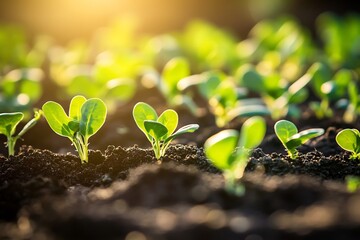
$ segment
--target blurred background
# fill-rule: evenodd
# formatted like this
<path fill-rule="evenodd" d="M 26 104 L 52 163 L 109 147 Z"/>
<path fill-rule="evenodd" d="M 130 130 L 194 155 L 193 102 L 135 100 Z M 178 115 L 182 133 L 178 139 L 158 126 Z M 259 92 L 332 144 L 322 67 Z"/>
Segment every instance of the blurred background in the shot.
<path fill-rule="evenodd" d="M 230 127 L 233 120 L 241 120 L 251 115 L 262 115 L 275 120 L 283 118 L 301 119 L 305 108 L 319 119 L 330 118 L 340 114 L 346 122 L 354 123 L 360 114 L 360 94 L 358 90 L 360 71 L 360 23 L 359 6 L 348 0 L 172 0 L 12 0 L 0 2 L 0 113 L 22 111 L 28 121 L 34 114 L 34 110 L 50 100 L 57 101 L 66 109 L 72 97 L 80 93 L 88 98 L 99 97 L 105 101 L 109 110 L 109 116 L 101 135 L 95 137 L 101 150 L 110 144 L 126 146 L 139 143 L 144 137 L 129 130 L 136 128 L 131 117 L 132 108 L 137 101 L 145 101 L 160 109 L 173 108 L 180 112 L 182 124 L 198 122 L 205 130 L 205 126 Z M 42 127 L 35 128 L 34 135 L 26 137 L 26 141 L 36 147 L 47 147 L 56 151 L 65 145 L 41 120 Z M 55 137 L 53 141 L 39 139 L 38 134 Z M 196 141 L 200 145 L 207 136 L 204 132 L 202 139 Z"/>
<path fill-rule="evenodd" d="M 322 0 L 207 0 L 111 0 L 61 0 L 57 1 L 41 0 L 12 0 L 10 1 L 0 1 L 0 22 L 20 25 L 30 34 L 48 34 L 61 42 L 80 37 L 90 37 L 96 29 L 109 25 L 116 18 L 127 16 L 135 17 L 139 23 L 139 31 L 157 34 L 182 28 L 190 21 L 194 19 L 204 19 L 216 25 L 230 30 L 235 34 L 242 36 L 246 35 L 250 28 L 259 20 L 284 14 L 291 14 L 307 27 L 313 29 L 315 20 L 319 14 L 328 11 L 341 14 L 360 11 L 359 6 L 350 0 L 336 0 L 332 1 Z"/>

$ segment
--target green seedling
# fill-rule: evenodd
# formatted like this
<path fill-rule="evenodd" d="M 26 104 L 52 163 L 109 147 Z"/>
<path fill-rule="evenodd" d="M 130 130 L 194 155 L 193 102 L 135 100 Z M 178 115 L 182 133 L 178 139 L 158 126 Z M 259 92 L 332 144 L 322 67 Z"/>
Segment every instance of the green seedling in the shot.
<path fill-rule="evenodd" d="M 42 111 L 40 110 L 35 110 L 34 118 L 29 121 L 17 135 L 14 135 L 16 130 L 17 125 L 23 120 L 24 116 L 24 114 L 20 112 L 8 113 L 1 113 L 0 116 L 0 134 L 6 135 L 7 139 L 7 140 L 6 144 L 8 148 L 8 154 L 9 156 L 13 156 L 15 152 L 15 146 L 18 139 L 20 138 L 39 121 L 42 115 Z"/>
<path fill-rule="evenodd" d="M 336 141 L 340 147 L 347 151 L 351 152 L 352 154 L 351 158 L 354 159 L 359 159 L 360 157 L 360 134 L 358 130 L 356 129 L 343 129 L 343 130 L 339 132 L 336 136 Z"/>
<path fill-rule="evenodd" d="M 285 81 L 280 74 L 276 73 L 265 75 L 260 74 L 254 67 L 248 64 L 245 64 L 238 69 L 236 73 L 236 77 L 238 84 L 261 96 L 267 108 L 273 119 L 278 119 L 287 115 L 294 117 L 299 117 L 300 111 L 297 107 L 298 104 L 305 101 L 308 96 L 308 91 L 306 87 L 311 79 L 309 75 L 305 74 L 292 83 Z"/>
<path fill-rule="evenodd" d="M 15 69 L 9 72 L 5 75 L 0 78 L 0 112 L 25 112 L 25 119 L 29 119 L 33 106 L 40 98 L 42 94 L 42 86 L 41 82 L 44 77 L 44 72 L 39 68 L 23 68 L 19 69 Z"/>
<path fill-rule="evenodd" d="M 271 115 L 269 111 L 260 98 L 247 98 L 247 94 L 248 92 L 246 88 L 242 88 L 237 86 L 233 78 L 220 71 L 211 71 L 196 75 L 194 75 L 190 78 L 186 78 L 179 82 L 179 88 L 184 90 L 193 86 L 198 86 L 198 92 L 207 100 L 211 113 L 215 116 L 216 125 L 220 128 L 225 126 L 234 119 L 238 117 L 245 117 Z"/>
<path fill-rule="evenodd" d="M 205 153 L 208 159 L 218 168 L 223 171 L 227 190 L 233 193 L 242 195 L 243 191 L 243 187 L 237 184 L 237 182 L 243 175 L 248 162 L 251 150 L 259 145 L 265 136 L 266 128 L 265 120 L 262 117 L 256 116 L 250 118 L 244 122 L 240 134 L 238 131 L 229 129 L 220 132 L 207 139 L 204 145 Z"/>
<path fill-rule="evenodd" d="M 178 84 L 182 79 L 189 77 L 190 73 L 190 63 L 186 58 L 182 57 L 175 57 L 167 61 L 161 73 L 154 69 L 150 69 L 146 70 L 144 74 L 142 79 L 142 83 L 146 86 L 156 86 L 165 99 L 168 105 L 172 107 L 185 106 L 193 115 L 197 116 L 199 115 L 198 108 L 190 95 L 186 94 L 179 89 Z"/>
<path fill-rule="evenodd" d="M 49 101 L 44 104 L 42 108 L 45 117 L 49 125 L 54 132 L 61 136 L 66 137 L 71 140 L 77 150 L 82 163 L 88 163 L 88 152 L 89 138 L 95 134 L 101 127 L 104 123 L 107 115 L 107 107 L 101 99 L 95 98 L 87 99 L 84 97 L 79 95 L 72 98 L 69 110 L 69 115 L 67 115 L 61 105 L 53 101 Z"/>
<path fill-rule="evenodd" d="M 276 134 L 279 139 L 288 152 L 290 158 L 293 159 L 297 158 L 298 154 L 298 152 L 296 148 L 307 142 L 309 140 L 313 138 L 321 135 L 324 133 L 324 129 L 320 128 L 315 128 L 309 129 L 299 132 L 298 131 L 297 127 L 292 122 L 285 120 L 280 120 L 275 123 L 274 128 Z"/>
<path fill-rule="evenodd" d="M 163 156 L 164 156 L 167 149 L 172 140 L 180 135 L 185 133 L 189 133 L 193 132 L 199 128 L 199 124 L 190 124 L 183 127 L 174 132 L 177 127 L 178 123 L 178 115 L 175 110 L 169 109 L 165 110 L 159 117 L 154 109 L 149 105 L 143 102 L 139 102 L 134 106 L 133 111 L 133 117 L 136 123 L 140 130 L 144 133 L 151 144 L 156 158 L 158 160 Z"/>
<path fill-rule="evenodd" d="M 357 85 L 358 84 L 353 81 L 348 83 L 348 96 L 349 100 L 347 100 L 346 109 L 344 113 L 343 118 L 345 122 L 350 123 L 354 122 L 358 117 L 360 114 L 360 97 Z"/>
<path fill-rule="evenodd" d="M 348 192 L 353 193 L 359 190 L 360 188 L 360 178 L 359 176 L 355 176 L 349 175 L 345 177 L 346 184 Z"/>

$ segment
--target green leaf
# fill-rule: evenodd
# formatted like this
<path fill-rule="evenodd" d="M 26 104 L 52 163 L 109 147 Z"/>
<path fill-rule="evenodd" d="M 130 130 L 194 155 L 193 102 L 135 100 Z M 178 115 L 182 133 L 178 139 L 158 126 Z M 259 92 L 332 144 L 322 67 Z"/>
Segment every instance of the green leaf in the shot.
<path fill-rule="evenodd" d="M 262 141 L 265 135 L 266 131 L 266 126 L 265 121 L 262 117 L 254 116 L 256 117 L 252 117 L 245 121 L 241 129 L 240 137 L 238 146 L 246 148 L 248 149 L 252 149 L 258 146 Z"/>
<path fill-rule="evenodd" d="M 86 139 L 92 136 L 93 135 L 101 128 L 105 121 L 107 113 L 107 108 L 105 104 L 101 99 L 97 98 L 92 98 L 90 99 L 89 99 L 82 105 L 81 110 L 80 131 L 80 132 L 85 138 Z"/>
<path fill-rule="evenodd" d="M 231 168 L 230 160 L 234 150 L 237 144 L 238 138 L 238 132 L 234 130 L 223 130 L 206 140 L 204 147 L 205 153 L 208 159 L 218 168 L 222 170 L 227 170 Z"/>
<path fill-rule="evenodd" d="M 162 137 L 168 133 L 168 129 L 162 124 L 156 121 L 150 120 L 145 120 L 144 122 L 144 126 L 148 134 L 154 138 L 154 139 L 158 140 Z"/>
<path fill-rule="evenodd" d="M 166 110 L 161 114 L 157 120 L 157 122 L 161 123 L 162 124 L 166 127 L 168 131 L 165 137 L 165 138 L 172 134 L 175 130 L 178 124 L 178 115 L 174 110 L 170 109 L 169 109 L 167 110 Z"/>
<path fill-rule="evenodd" d="M 299 132 L 296 126 L 292 122 L 285 120 L 279 120 L 279 121 L 275 123 L 274 128 L 276 134 L 280 141 L 285 145 L 288 141 L 290 137 Z"/>
<path fill-rule="evenodd" d="M 79 121 L 80 119 L 81 113 L 81 109 L 82 105 L 86 102 L 86 98 L 82 96 L 78 95 L 78 96 L 73 97 L 70 103 L 69 113 L 69 117 L 75 120 Z"/>
<path fill-rule="evenodd" d="M 354 131 L 357 129 L 343 129 L 343 130 L 339 132 L 336 136 L 336 141 L 340 147 L 347 151 L 354 152 L 356 152 L 357 148 L 358 148 L 357 143 L 357 138 L 359 138 L 360 137 L 358 133 L 358 131 Z"/>
<path fill-rule="evenodd" d="M 136 89 L 136 82 L 132 79 L 120 78 L 116 78 L 118 79 L 113 79 L 109 81 L 108 81 L 106 85 L 107 89 L 106 97 L 109 98 L 113 98 L 117 100 L 118 101 L 126 101 L 133 97 L 135 93 Z"/>
<path fill-rule="evenodd" d="M 135 121 L 135 122 L 142 132 L 143 131 L 147 136 L 147 131 L 144 125 L 144 121 L 147 120 L 149 120 L 156 121 L 158 117 L 156 111 L 149 105 L 143 102 L 140 102 L 136 104 L 133 109 L 133 117 Z"/>
<path fill-rule="evenodd" d="M 262 93 L 266 92 L 266 85 L 265 87 L 264 81 L 262 77 L 256 70 L 252 65 L 248 64 L 242 66 L 237 70 L 236 75 L 241 86 L 245 87 L 257 93 Z"/>
<path fill-rule="evenodd" d="M 166 140 L 167 142 L 172 139 L 173 139 L 178 136 L 186 133 L 191 133 L 195 131 L 199 128 L 199 125 L 197 124 L 190 124 L 185 126 L 184 126 L 179 129 L 167 139 Z"/>
<path fill-rule="evenodd" d="M 284 145 L 288 151 L 292 152 L 298 147 L 302 145 L 300 144 L 302 144 L 300 139 L 298 138 L 294 138 L 296 139 L 292 139 L 286 142 Z"/>
<path fill-rule="evenodd" d="M 300 140 L 301 144 L 303 144 L 309 140 L 315 137 L 322 135 L 324 133 L 324 129 L 320 128 L 311 128 L 313 129 L 308 129 L 300 132 L 292 136 L 291 136 L 289 140 L 298 139 Z"/>
<path fill-rule="evenodd" d="M 14 113 L 1 113 L 0 116 L 0 134 L 3 134 L 9 137 L 13 135 L 16 129 L 16 127 L 21 121 L 24 117 L 24 114 L 20 112 L 16 112 Z"/>
<path fill-rule="evenodd" d="M 177 57 L 172 59 L 166 64 L 162 73 L 162 77 L 164 80 L 171 93 L 172 93 L 177 90 L 177 84 L 181 79 L 189 76 L 190 74 L 190 67 L 188 62 L 185 58 Z"/>
<path fill-rule="evenodd" d="M 61 105 L 57 103 L 52 101 L 48 101 L 43 105 L 42 109 L 45 117 L 52 130 L 56 133 L 61 136 L 72 138 L 74 133 L 69 127 L 68 125 L 71 120 L 66 114 L 64 110 Z"/>

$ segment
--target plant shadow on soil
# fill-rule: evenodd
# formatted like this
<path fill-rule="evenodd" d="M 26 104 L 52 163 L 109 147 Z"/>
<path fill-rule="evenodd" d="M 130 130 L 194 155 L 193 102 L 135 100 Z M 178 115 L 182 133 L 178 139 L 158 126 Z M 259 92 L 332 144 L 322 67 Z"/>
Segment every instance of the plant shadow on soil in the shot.
<path fill-rule="evenodd" d="M 245 196 L 237 197 L 224 191 L 224 180 L 220 172 L 208 162 L 201 147 L 207 138 L 221 129 L 214 127 L 214 119 L 207 116 L 199 119 L 194 118 L 185 110 L 179 110 L 180 126 L 191 123 L 199 123 L 201 127 L 196 133 L 185 135 L 169 148 L 161 164 L 157 164 L 148 142 L 129 117 L 132 104 L 128 104 L 109 117 L 103 128 L 90 142 L 90 148 L 104 150 L 90 151 L 88 164 L 81 164 L 67 139 L 56 136 L 43 120 L 27 135 L 18 154 L 10 158 L 5 157 L 5 151 L 1 148 L 0 162 L 0 239 L 137 239 L 155 240 L 244 239 L 248 240 L 303 239 L 358 239 L 360 232 L 360 192 L 348 193 L 344 179 L 349 175 L 360 176 L 359 162 L 348 159 L 350 155 L 339 148 L 335 141 L 336 134 L 341 128 L 350 127 L 360 128 L 356 125 L 345 125 L 340 121 L 319 121 L 309 118 L 296 123 L 300 130 L 310 127 L 324 127 L 327 133 L 301 147 L 298 159 L 292 160 L 287 157 L 281 144 L 272 131 L 273 121 L 267 121 L 268 131 L 263 143 L 253 151 L 242 182 L 246 190 Z M 150 98 L 149 104 L 161 107 L 162 99 Z M 234 121 L 229 128 L 240 129 L 242 121 Z M 129 128 L 118 131 L 119 123 Z"/>

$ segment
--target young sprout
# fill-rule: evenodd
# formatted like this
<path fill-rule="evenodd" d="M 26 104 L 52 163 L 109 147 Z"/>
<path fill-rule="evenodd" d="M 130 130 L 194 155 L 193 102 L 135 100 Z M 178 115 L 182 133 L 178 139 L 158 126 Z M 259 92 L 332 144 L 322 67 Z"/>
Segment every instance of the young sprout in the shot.
<path fill-rule="evenodd" d="M 258 116 L 250 118 L 244 122 L 240 134 L 235 130 L 224 130 L 207 139 L 204 145 L 205 153 L 208 159 L 218 168 L 223 171 L 227 190 L 235 194 L 240 195 L 243 193 L 243 187 L 237 184 L 237 182 L 243 175 L 252 149 L 258 146 L 263 140 L 266 130 L 266 125 L 264 119 Z"/>
<path fill-rule="evenodd" d="M 352 153 L 351 159 L 359 159 L 360 157 L 360 134 L 358 130 L 356 129 L 342 129 L 336 136 L 336 141 L 341 148 Z"/>
<path fill-rule="evenodd" d="M 149 105 L 143 102 L 139 102 L 134 106 L 133 111 L 133 117 L 136 123 L 140 130 L 144 133 L 151 144 L 157 160 L 166 154 L 165 153 L 169 145 L 174 138 L 182 134 L 187 133 L 193 132 L 199 128 L 199 124 L 190 124 L 183 127 L 174 132 L 177 127 L 178 123 L 178 115 L 175 110 L 169 109 L 165 110 L 159 117 L 154 109 Z"/>
<path fill-rule="evenodd" d="M 279 139 L 283 145 L 286 149 L 291 159 L 293 159 L 297 158 L 298 154 L 298 152 L 296 148 L 300 146 L 309 140 L 313 138 L 321 135 L 324 133 L 324 129 L 320 128 L 315 128 L 309 129 L 299 132 L 298 131 L 297 127 L 292 122 L 285 120 L 280 120 L 275 123 L 274 128 L 276 134 Z"/>
<path fill-rule="evenodd" d="M 35 110 L 34 118 L 30 120 L 16 136 L 14 136 L 17 125 L 21 122 L 24 117 L 24 114 L 20 112 L 8 113 L 1 113 L 0 116 L 0 134 L 6 135 L 7 139 L 7 140 L 6 144 L 8 148 L 8 154 L 9 156 L 13 156 L 15 152 L 14 150 L 17 140 L 20 138 L 39 121 L 42 115 L 42 111 L 40 110 Z"/>
<path fill-rule="evenodd" d="M 87 99 L 84 97 L 79 95 L 72 98 L 69 110 L 69 115 L 67 115 L 61 105 L 53 101 L 49 101 L 44 104 L 42 108 L 45 117 L 49 125 L 54 132 L 61 136 L 69 138 L 72 142 L 77 150 L 82 163 L 88 163 L 88 152 L 89 138 L 97 132 L 105 122 L 107 111 L 107 107 L 101 99 L 95 98 Z"/>

